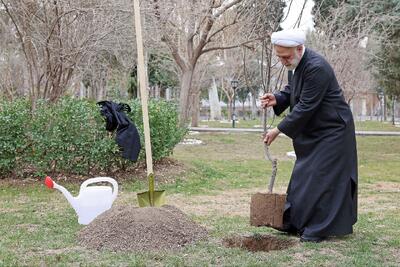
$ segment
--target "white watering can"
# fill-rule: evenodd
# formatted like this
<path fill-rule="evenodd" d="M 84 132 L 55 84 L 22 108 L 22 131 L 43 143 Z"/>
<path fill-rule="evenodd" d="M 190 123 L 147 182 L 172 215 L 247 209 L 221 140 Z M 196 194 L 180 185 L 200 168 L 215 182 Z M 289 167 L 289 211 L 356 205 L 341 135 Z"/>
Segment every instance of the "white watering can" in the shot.
<path fill-rule="evenodd" d="M 113 179 L 109 177 L 102 177 L 92 178 L 87 180 L 83 182 L 80 188 L 79 194 L 77 197 L 73 197 L 69 191 L 64 187 L 59 185 L 52 180 L 48 175 L 45 179 L 46 186 L 52 189 L 55 188 L 62 192 L 72 206 L 76 212 L 78 216 L 78 220 L 79 224 L 87 225 L 100 214 L 111 208 L 112 205 L 117 196 L 118 192 L 118 186 L 117 182 Z M 113 187 L 107 186 L 88 186 L 89 184 L 98 183 L 100 182 L 107 182 L 111 183 Z"/>

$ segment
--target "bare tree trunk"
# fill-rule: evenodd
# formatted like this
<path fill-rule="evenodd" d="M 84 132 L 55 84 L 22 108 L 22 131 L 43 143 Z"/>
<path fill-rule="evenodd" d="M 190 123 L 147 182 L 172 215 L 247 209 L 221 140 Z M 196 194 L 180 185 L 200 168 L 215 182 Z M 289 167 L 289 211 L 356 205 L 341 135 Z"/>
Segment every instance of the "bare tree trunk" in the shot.
<path fill-rule="evenodd" d="M 191 126 L 194 127 L 198 127 L 199 123 L 200 111 L 200 92 L 198 89 L 197 92 L 190 95 L 191 105 L 190 104 L 191 122 Z"/>
<path fill-rule="evenodd" d="M 257 116 L 257 108 L 256 104 L 257 96 L 253 93 L 251 93 L 251 100 L 252 98 L 251 103 L 252 101 L 251 106 L 252 104 L 251 109 L 251 117 L 252 115 L 251 119 L 255 119 Z"/>
<path fill-rule="evenodd" d="M 188 121 L 189 117 L 189 92 L 191 88 L 191 86 L 193 75 L 194 70 L 192 69 L 188 69 L 183 72 L 181 76 L 180 101 L 180 123 L 181 125 L 185 125 Z"/>
<path fill-rule="evenodd" d="M 242 117 L 244 121 L 245 119 L 245 104 L 246 100 L 245 99 L 242 103 Z"/>
<path fill-rule="evenodd" d="M 383 120 L 386 121 L 387 121 L 387 103 L 386 99 L 387 101 L 386 93 L 383 97 L 383 116 L 384 114 L 383 118 L 384 116 Z"/>
<path fill-rule="evenodd" d="M 228 121 L 231 120 L 232 116 L 233 103 L 232 98 L 229 97 L 228 99 L 227 112 L 227 119 Z"/>
<path fill-rule="evenodd" d="M 392 96 L 392 125 L 395 125 L 395 98 L 396 97 Z"/>

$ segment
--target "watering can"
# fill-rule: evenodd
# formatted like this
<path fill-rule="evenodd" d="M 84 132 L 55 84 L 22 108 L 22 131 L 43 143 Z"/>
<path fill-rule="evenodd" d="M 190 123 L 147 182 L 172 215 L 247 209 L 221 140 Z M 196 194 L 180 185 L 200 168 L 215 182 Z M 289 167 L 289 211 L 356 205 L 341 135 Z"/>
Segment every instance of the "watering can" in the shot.
<path fill-rule="evenodd" d="M 87 225 L 99 215 L 109 209 L 110 209 L 113 203 L 117 196 L 118 190 L 118 186 L 117 182 L 113 179 L 109 177 L 98 177 L 89 179 L 83 182 L 80 188 L 79 194 L 77 197 L 73 197 L 69 191 L 64 187 L 59 185 L 52 180 L 48 175 L 45 179 L 45 183 L 47 187 L 53 189 L 53 188 L 57 189 L 61 191 L 76 212 L 78 216 L 78 223 L 80 224 Z M 113 187 L 107 186 L 88 186 L 92 183 L 106 182 L 111 183 Z"/>

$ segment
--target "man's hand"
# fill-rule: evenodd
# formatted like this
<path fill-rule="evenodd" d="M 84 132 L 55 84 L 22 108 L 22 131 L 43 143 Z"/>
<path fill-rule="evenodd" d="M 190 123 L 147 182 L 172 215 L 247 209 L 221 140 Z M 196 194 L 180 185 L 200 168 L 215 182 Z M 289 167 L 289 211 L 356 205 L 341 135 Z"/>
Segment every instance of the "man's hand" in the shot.
<path fill-rule="evenodd" d="M 266 135 L 264 137 L 264 141 L 263 139 L 264 143 L 265 143 L 269 146 L 275 139 L 279 134 L 280 132 L 278 128 L 276 127 L 271 130 L 267 131 Z"/>
<path fill-rule="evenodd" d="M 261 105 L 262 108 L 265 108 L 275 106 L 277 104 L 276 99 L 274 95 L 275 94 L 267 93 L 260 97 Z"/>

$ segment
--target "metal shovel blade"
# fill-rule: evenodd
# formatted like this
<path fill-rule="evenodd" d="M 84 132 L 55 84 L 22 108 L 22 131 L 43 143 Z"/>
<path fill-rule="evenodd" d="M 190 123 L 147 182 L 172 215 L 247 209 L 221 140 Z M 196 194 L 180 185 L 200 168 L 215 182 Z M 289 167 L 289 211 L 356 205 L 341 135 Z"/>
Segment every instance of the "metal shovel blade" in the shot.
<path fill-rule="evenodd" d="M 139 207 L 147 207 L 149 206 L 154 207 L 154 206 L 158 207 L 164 205 L 166 202 L 165 194 L 166 196 L 165 190 L 155 190 L 154 187 L 154 175 L 155 174 L 151 173 L 148 176 L 148 180 L 149 190 L 144 192 L 139 193 L 137 194 Z"/>
<path fill-rule="evenodd" d="M 151 198 L 151 195 L 149 191 L 142 192 L 137 194 L 138 202 L 139 207 L 147 207 L 152 206 L 159 207 L 165 204 L 166 202 L 166 195 L 165 190 L 158 190 L 153 192 L 153 198 Z"/>

